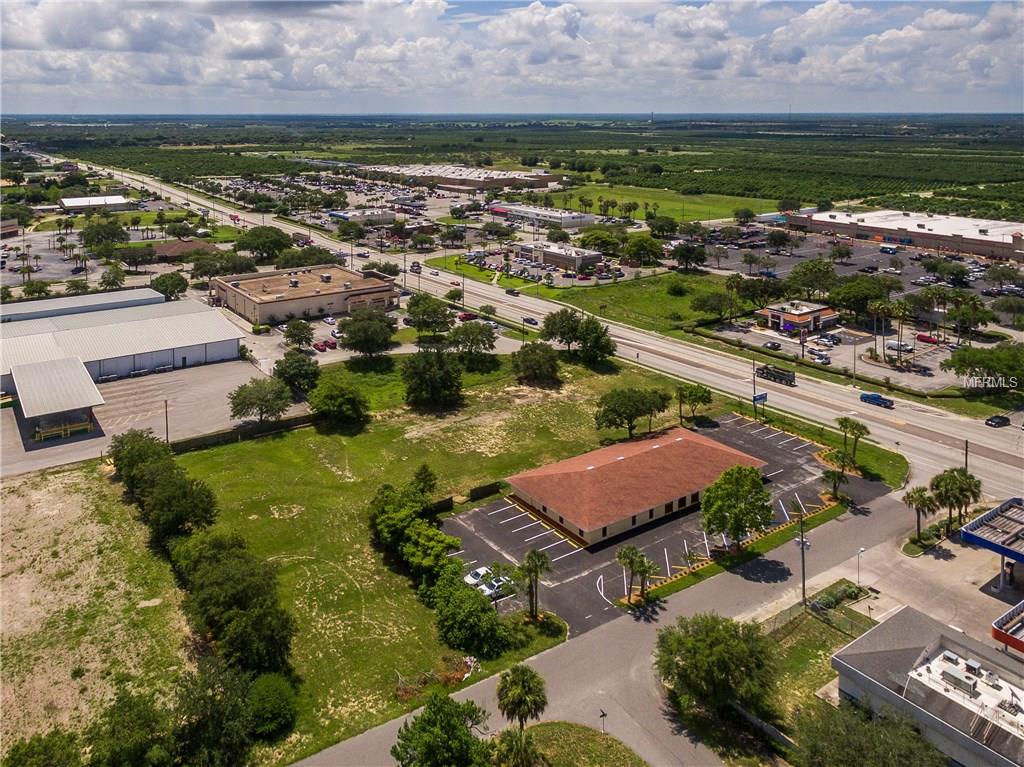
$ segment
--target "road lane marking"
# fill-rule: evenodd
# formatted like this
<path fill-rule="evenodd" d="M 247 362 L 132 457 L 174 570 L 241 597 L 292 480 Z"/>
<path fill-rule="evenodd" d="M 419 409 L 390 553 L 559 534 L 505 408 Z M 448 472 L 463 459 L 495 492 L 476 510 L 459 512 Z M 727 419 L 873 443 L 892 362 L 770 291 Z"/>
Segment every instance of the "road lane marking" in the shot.
<path fill-rule="evenodd" d="M 509 522 L 522 517 L 523 516 L 527 516 L 530 512 L 524 512 L 522 513 L 502 521 L 498 523 L 502 525 Z"/>
<path fill-rule="evenodd" d="M 540 524 L 539 520 L 534 521 L 528 524 L 515 529 L 511 530 L 511 532 L 518 532 L 522 530 L 527 529 L 536 525 Z"/>

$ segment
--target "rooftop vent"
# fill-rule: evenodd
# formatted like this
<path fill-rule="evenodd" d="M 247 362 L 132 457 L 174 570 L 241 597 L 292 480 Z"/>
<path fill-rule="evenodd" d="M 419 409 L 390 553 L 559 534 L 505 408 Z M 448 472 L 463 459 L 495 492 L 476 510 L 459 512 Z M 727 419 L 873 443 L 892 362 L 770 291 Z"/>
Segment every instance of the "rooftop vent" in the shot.
<path fill-rule="evenodd" d="M 651 445 L 651 450 L 657 450 L 662 445 Z"/>
<path fill-rule="evenodd" d="M 238 281 L 233 281 L 230 283 L 231 287 L 238 288 L 240 287 L 240 282 Z"/>
<path fill-rule="evenodd" d="M 965 670 L 969 673 L 980 677 L 982 669 L 981 664 L 979 661 L 972 659 L 968 659 L 965 663 Z"/>
<path fill-rule="evenodd" d="M 330 283 L 333 276 L 329 273 L 322 273 L 320 276 L 320 280 L 325 283 Z"/>
<path fill-rule="evenodd" d="M 318 294 L 321 292 L 319 287 L 315 289 L 315 293 Z"/>
<path fill-rule="evenodd" d="M 352 287 L 352 283 L 350 282 L 344 282 L 343 285 L 343 287 L 347 289 Z"/>
<path fill-rule="evenodd" d="M 592 465 L 587 467 L 587 470 L 591 470 L 595 469 L 595 466 Z"/>
<path fill-rule="evenodd" d="M 949 650 L 945 650 L 942 656 L 945 661 L 954 665 L 958 665 L 960 660 L 959 656 L 955 653 Z"/>
<path fill-rule="evenodd" d="M 615 459 L 618 460 L 624 460 L 624 456 L 619 456 Z"/>

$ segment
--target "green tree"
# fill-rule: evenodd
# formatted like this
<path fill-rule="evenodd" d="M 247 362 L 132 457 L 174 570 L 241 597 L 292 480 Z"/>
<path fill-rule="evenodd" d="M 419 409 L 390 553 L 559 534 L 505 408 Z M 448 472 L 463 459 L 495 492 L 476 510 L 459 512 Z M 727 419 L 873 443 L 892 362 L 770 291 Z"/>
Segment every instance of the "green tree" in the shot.
<path fill-rule="evenodd" d="M 616 552 L 616 562 L 626 570 L 628 574 L 628 578 L 627 599 L 631 599 L 633 590 L 633 584 L 635 579 L 637 566 L 643 553 L 634 545 L 628 544 L 619 548 Z"/>
<path fill-rule="evenodd" d="M 496 348 L 497 334 L 492 327 L 481 322 L 465 322 L 453 328 L 448 334 L 446 342 L 449 348 L 459 353 L 463 363 L 468 370 L 478 370 L 487 368 L 487 362 L 492 358 L 488 355 Z"/>
<path fill-rule="evenodd" d="M 428 497 L 436 491 L 438 486 L 438 479 L 436 474 L 427 463 L 422 463 L 417 468 L 409 485 L 424 497 Z"/>
<path fill-rule="evenodd" d="M 505 633 L 500 619 L 489 598 L 476 589 L 464 583 L 459 572 L 449 568 L 444 570 L 433 590 L 436 623 L 439 637 L 449 647 L 484 658 L 496 658 L 506 649 Z M 417 519 L 409 527 L 424 523 L 422 519 Z"/>
<path fill-rule="evenodd" d="M 661 239 L 669 237 L 676 232 L 678 228 L 678 224 L 673 218 L 666 216 L 655 216 L 647 221 L 648 227 L 652 236 Z"/>
<path fill-rule="evenodd" d="M 600 229 L 593 229 L 587 231 L 582 234 L 579 240 L 580 246 L 587 249 L 596 250 L 606 255 L 615 255 L 620 251 L 622 244 L 618 238 L 610 232 Z"/>
<path fill-rule="evenodd" d="M 174 745 L 170 738 L 170 719 L 168 713 L 161 708 L 149 694 L 131 692 L 119 687 L 113 701 L 88 728 L 84 738 L 90 750 L 90 764 L 106 767 L 171 767 Z"/>
<path fill-rule="evenodd" d="M 461 288 L 452 288 L 445 293 L 445 299 L 450 302 L 456 303 L 461 301 L 464 294 Z"/>
<path fill-rule="evenodd" d="M 297 715 L 297 696 L 292 683 L 283 675 L 276 673 L 267 673 L 259 676 L 254 680 L 246 696 L 251 718 L 253 735 L 258 739 L 271 740 L 292 729 Z"/>
<path fill-rule="evenodd" d="M 571 238 L 568 232 L 567 232 L 559 226 L 552 226 L 547 231 L 547 240 L 554 243 L 563 243 L 570 242 Z"/>
<path fill-rule="evenodd" d="M 641 266 L 657 265 L 663 254 L 662 245 L 649 234 L 645 233 L 636 233 L 629 236 L 623 249 L 624 256 L 633 261 L 638 262 Z"/>
<path fill-rule="evenodd" d="M 774 229 L 767 233 L 766 240 L 767 244 L 771 249 L 780 248 L 786 246 L 790 241 L 790 236 L 788 232 L 778 229 Z"/>
<path fill-rule="evenodd" d="M 304 320 L 296 318 L 289 321 L 285 327 L 284 338 L 287 344 L 300 348 L 313 344 L 314 332 L 312 326 Z"/>
<path fill-rule="evenodd" d="M 399 730 L 397 741 L 391 750 L 391 755 L 401 767 L 488 767 L 490 761 L 488 744 L 476 736 L 473 730 L 484 725 L 487 719 L 487 712 L 472 701 L 458 702 L 439 691 L 434 691 L 429 696 L 421 714 L 406 721 Z"/>
<path fill-rule="evenodd" d="M 683 420 L 682 410 L 685 404 L 690 410 L 692 420 L 696 417 L 696 412 L 700 407 L 711 405 L 713 397 L 711 390 L 706 386 L 699 384 L 684 383 L 677 388 L 676 392 L 679 408 L 679 419 L 681 424 Z"/>
<path fill-rule="evenodd" d="M 405 402 L 417 408 L 431 410 L 447 409 L 459 405 L 462 400 L 462 391 L 461 368 L 454 356 L 440 350 L 422 350 L 404 360 L 401 371 L 402 378 L 405 385 Z"/>
<path fill-rule="evenodd" d="M 777 202 L 779 212 L 780 211 L 795 211 L 800 209 L 800 202 L 798 199 L 790 197 L 784 197 Z"/>
<path fill-rule="evenodd" d="M 288 247 L 276 255 L 274 269 L 294 269 L 319 265 L 336 263 L 337 259 L 325 248 L 317 246 L 310 246 L 299 249 Z"/>
<path fill-rule="evenodd" d="M 496 691 L 498 709 L 509 722 L 517 722 L 521 731 L 525 729 L 526 722 L 531 719 L 539 719 L 547 705 L 546 687 L 543 677 L 532 668 L 521 663 L 517 663 L 501 674 Z"/>
<path fill-rule="evenodd" d="M 302 352 L 294 349 L 290 349 L 274 364 L 273 375 L 287 386 L 295 397 L 305 396 L 316 386 L 321 372 L 318 362 Z"/>
<path fill-rule="evenodd" d="M 530 549 L 524 556 L 518 567 L 519 578 L 526 582 L 529 611 L 531 619 L 537 620 L 539 613 L 539 596 L 540 578 L 546 572 L 550 571 L 550 559 L 545 552 L 534 549 Z"/>
<path fill-rule="evenodd" d="M 598 429 L 607 428 L 626 428 L 630 439 L 634 434 L 637 420 L 648 416 L 650 432 L 653 417 L 666 409 L 671 401 L 670 395 L 657 389 L 619 388 L 605 393 L 598 401 L 598 409 L 595 414 L 595 422 Z"/>
<path fill-rule="evenodd" d="M 129 499 L 138 500 L 144 488 L 145 474 L 145 465 L 152 463 L 170 462 L 173 454 L 168 444 L 164 441 L 153 436 L 150 430 L 132 429 L 112 437 L 107 453 L 119 477 L 122 481 Z"/>
<path fill-rule="evenodd" d="M 590 365 L 596 364 L 604 361 L 615 354 L 617 347 L 616 343 L 610 336 L 608 327 L 594 316 L 586 316 L 580 321 L 576 336 L 579 346 L 578 352 L 581 360 Z"/>
<path fill-rule="evenodd" d="M 100 280 L 100 286 L 105 290 L 111 290 L 123 287 L 125 280 L 125 272 L 121 267 L 115 264 L 111 264 L 102 274 Z"/>
<path fill-rule="evenodd" d="M 414 580 L 420 583 L 433 583 L 450 563 L 450 554 L 460 548 L 460 540 L 443 532 L 433 524 L 424 519 L 420 518 L 414 520 L 406 529 L 400 549 L 401 556 Z"/>
<path fill-rule="evenodd" d="M 726 534 L 733 548 L 738 549 L 741 541 L 748 533 L 764 531 L 773 519 L 770 494 L 764 487 L 764 482 L 760 471 L 754 467 L 735 466 L 722 473 L 704 492 L 701 499 L 701 508 L 703 529 L 710 534 Z"/>
<path fill-rule="evenodd" d="M 84 279 L 78 278 L 75 278 L 65 281 L 65 293 L 68 295 L 81 295 L 89 292 L 88 282 Z M 6 292 L 2 297 L 2 301 L 10 301 L 10 287 L 4 286 Z"/>
<path fill-rule="evenodd" d="M 497 315 L 497 309 L 492 305 L 488 304 L 484 304 L 479 307 L 479 311 L 482 316 L 488 317 L 492 317 Z"/>
<path fill-rule="evenodd" d="M 742 254 L 741 259 L 742 263 L 748 267 L 748 275 L 752 274 L 753 268 L 761 263 L 762 257 L 758 254 L 751 251 L 746 251 Z"/>
<path fill-rule="evenodd" d="M 1024 316 L 1024 298 L 1013 296 L 1002 296 L 993 301 L 991 306 L 994 311 L 1011 316 L 1011 324 L 1016 324 L 1018 317 Z"/>
<path fill-rule="evenodd" d="M 267 419 L 278 420 L 292 404 L 291 392 L 283 382 L 275 378 L 254 378 L 238 387 L 229 394 L 230 411 L 232 419 L 242 419 L 255 416 L 261 425 Z"/>
<path fill-rule="evenodd" d="M 932 515 L 938 511 L 939 506 L 934 496 L 930 494 L 927 487 L 921 486 L 916 486 L 907 490 L 902 499 L 904 504 L 915 513 L 916 527 L 916 539 L 919 543 L 921 539 L 921 519 Z"/>
<path fill-rule="evenodd" d="M 952 529 L 952 513 L 955 508 L 958 514 L 958 520 L 962 525 L 963 519 L 963 514 L 970 505 L 979 501 L 981 496 L 981 482 L 973 475 L 962 467 L 947 469 L 933 477 L 929 484 L 929 488 L 940 506 L 946 508 L 948 512 L 947 523 L 947 537 Z"/>
<path fill-rule="evenodd" d="M 704 247 L 700 246 L 695 246 L 689 243 L 682 243 L 675 246 L 670 253 L 670 257 L 676 261 L 681 269 L 688 271 L 703 265 L 706 261 L 707 255 Z"/>
<path fill-rule="evenodd" d="M 540 342 L 527 342 L 511 355 L 511 367 L 518 380 L 534 384 L 549 385 L 559 383 L 559 362 L 557 353 L 550 345 Z"/>
<path fill-rule="evenodd" d="M 754 711 L 762 710 L 774 690 L 777 678 L 777 648 L 756 623 L 738 622 L 716 614 L 698 614 L 678 617 L 675 625 L 658 630 L 655 652 L 655 667 L 661 679 L 685 702 L 695 703 L 717 714 L 734 703 Z"/>
<path fill-rule="evenodd" d="M 251 714 L 247 699 L 249 684 L 248 678 L 243 672 L 232 669 L 215 656 L 199 658 L 194 671 L 184 673 L 178 684 L 173 718 L 175 723 L 173 737 L 176 747 L 177 763 L 207 767 L 234 767 L 247 761 L 251 745 Z"/>
<path fill-rule="evenodd" d="M 834 267 L 825 259 L 816 258 L 801 262 L 795 265 L 785 281 L 793 289 L 803 292 L 807 300 L 826 295 L 836 285 L 837 277 Z"/>
<path fill-rule="evenodd" d="M 507 729 L 500 732 L 494 743 L 494 761 L 495 767 L 546 767 L 547 763 L 537 747 L 531 732 L 527 730 Z"/>
<path fill-rule="evenodd" d="M 284 250 L 292 245 L 292 240 L 284 231 L 272 226 L 257 226 L 243 233 L 236 238 L 234 245 L 235 251 L 249 251 L 257 261 L 273 261 Z"/>
<path fill-rule="evenodd" d="M 850 460 L 852 465 L 856 465 L 856 455 L 858 446 L 861 439 L 870 435 L 870 430 L 865 424 L 852 418 L 844 417 L 840 417 L 835 420 L 843 435 L 843 452 L 846 452 L 848 439 L 852 441 L 852 448 L 850 452 Z"/>
<path fill-rule="evenodd" d="M 717 316 L 722 322 L 737 311 L 737 303 L 735 297 L 727 291 L 715 289 L 696 295 L 691 301 L 691 308 L 696 311 Z"/>
<path fill-rule="evenodd" d="M 11 745 L 3 760 L 3 767 L 78 767 L 82 764 L 80 746 L 75 734 L 55 728 L 44 734 L 37 734 L 26 739 L 18 740 Z"/>
<path fill-rule="evenodd" d="M 743 225 L 751 223 L 755 219 L 755 214 L 753 210 L 749 208 L 738 208 L 733 211 L 734 218 L 738 224 Z"/>
<path fill-rule="evenodd" d="M 371 419 L 369 403 L 360 390 L 335 374 L 321 377 L 309 396 L 309 405 L 314 414 L 335 425 L 351 424 L 360 426 L 366 424 Z"/>
<path fill-rule="evenodd" d="M 168 224 L 165 228 L 166 234 L 179 239 L 193 235 L 193 229 L 188 223 L 182 222 L 174 222 Z"/>
<path fill-rule="evenodd" d="M 890 767 L 943 767 L 948 763 L 947 759 L 919 734 L 913 723 L 888 709 L 875 716 L 852 705 L 844 703 L 837 707 L 822 704 L 802 706 L 795 719 L 798 764 L 808 767 Z"/>
<path fill-rule="evenodd" d="M 659 567 L 645 554 L 641 553 L 638 558 L 634 566 L 635 575 L 639 578 L 640 588 L 639 598 L 642 602 L 646 600 L 648 586 L 652 577 L 660 572 Z"/>
<path fill-rule="evenodd" d="M 51 294 L 51 287 L 49 283 L 38 280 L 31 280 L 24 283 L 22 290 L 23 297 L 33 298 L 47 296 Z"/>
<path fill-rule="evenodd" d="M 839 500 L 839 487 L 844 484 L 848 484 L 849 480 L 848 476 L 843 468 L 827 468 L 822 473 L 822 478 L 824 482 L 830 486 L 831 497 L 835 500 Z"/>
<path fill-rule="evenodd" d="M 141 492 L 141 519 L 150 529 L 154 544 L 163 549 L 171 538 L 188 534 L 207 527 L 215 521 L 217 514 L 216 496 L 204 481 L 189 477 L 184 469 L 169 461 L 148 464 L 152 467 L 160 467 L 152 472 L 151 484 Z"/>
<path fill-rule="evenodd" d="M 407 314 L 410 321 L 419 334 L 441 335 L 448 332 L 451 328 L 454 321 L 448 306 L 442 301 L 425 293 L 418 293 L 410 298 L 407 307 Z"/>
<path fill-rule="evenodd" d="M 543 340 L 554 340 L 566 346 L 567 350 L 572 351 L 572 344 L 579 341 L 582 318 L 576 310 L 568 308 L 564 308 L 546 315 L 542 325 L 540 335 Z"/>
<path fill-rule="evenodd" d="M 351 318 L 343 321 L 339 327 L 342 334 L 341 346 L 367 357 L 378 355 L 390 349 L 396 324 L 384 311 L 366 308 L 353 311 Z"/>
<path fill-rule="evenodd" d="M 185 293 L 188 288 L 188 282 L 182 274 L 176 271 L 162 274 L 152 279 L 150 283 L 151 288 L 165 296 L 168 300 L 172 300 L 176 299 Z"/>
<path fill-rule="evenodd" d="M 114 244 L 128 242 L 129 236 L 118 220 L 112 220 L 94 221 L 86 225 L 82 230 L 79 236 L 83 245 L 88 248 L 92 249 L 103 243 Z"/>

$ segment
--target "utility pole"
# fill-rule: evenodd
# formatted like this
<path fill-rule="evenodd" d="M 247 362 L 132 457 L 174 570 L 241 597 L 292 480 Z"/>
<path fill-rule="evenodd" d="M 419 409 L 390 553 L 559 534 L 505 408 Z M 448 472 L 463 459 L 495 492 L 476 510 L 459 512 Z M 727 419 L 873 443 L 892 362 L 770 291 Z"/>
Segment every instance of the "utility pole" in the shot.
<path fill-rule="evenodd" d="M 806 588 L 806 574 L 805 553 L 806 549 L 809 545 L 805 538 L 804 529 L 804 511 L 802 506 L 797 500 L 791 503 L 791 510 L 798 515 L 799 527 L 800 531 L 798 541 L 800 547 L 801 559 L 801 591 L 802 595 L 801 602 L 806 608 L 807 603 Z"/>
<path fill-rule="evenodd" d="M 756 397 L 757 393 L 756 384 L 756 362 L 752 357 L 751 361 L 752 371 L 752 407 L 755 420 L 757 419 Z"/>
<path fill-rule="evenodd" d="M 165 410 L 165 443 L 169 444 L 169 423 L 168 400 L 166 399 L 164 400 Z"/>
<path fill-rule="evenodd" d="M 967 471 L 968 469 L 969 444 L 969 442 L 966 438 L 964 441 L 964 470 Z"/>

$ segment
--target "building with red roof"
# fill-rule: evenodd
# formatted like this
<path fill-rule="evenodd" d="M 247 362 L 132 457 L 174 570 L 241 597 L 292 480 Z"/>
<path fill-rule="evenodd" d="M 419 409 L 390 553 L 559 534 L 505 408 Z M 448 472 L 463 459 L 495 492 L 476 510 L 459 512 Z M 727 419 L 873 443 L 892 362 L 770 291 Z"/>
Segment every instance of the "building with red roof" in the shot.
<path fill-rule="evenodd" d="M 680 427 L 657 436 L 617 444 L 514 475 L 507 479 L 516 499 L 585 545 L 592 545 L 692 507 L 698 503 L 704 490 L 725 471 L 735 466 L 763 468 L 765 462 L 698 433 Z"/>

